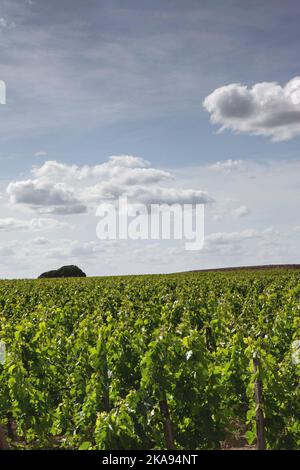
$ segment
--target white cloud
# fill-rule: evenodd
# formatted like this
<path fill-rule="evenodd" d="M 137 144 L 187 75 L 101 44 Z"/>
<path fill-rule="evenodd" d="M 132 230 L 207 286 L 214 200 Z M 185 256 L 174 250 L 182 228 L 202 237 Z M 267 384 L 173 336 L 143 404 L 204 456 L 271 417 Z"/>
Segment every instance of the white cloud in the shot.
<path fill-rule="evenodd" d="M 184 189 L 166 188 L 156 186 L 152 188 L 148 188 L 138 186 L 130 189 L 126 193 L 127 197 L 128 195 L 129 200 L 136 201 L 146 204 L 207 204 L 213 202 L 213 199 L 204 191 L 188 189 Z"/>
<path fill-rule="evenodd" d="M 2 231 L 7 232 L 18 231 L 31 230 L 35 231 L 46 230 L 56 230 L 61 228 L 65 228 L 67 225 L 66 223 L 57 221 L 57 220 L 50 218 L 36 218 L 29 220 L 11 218 L 0 218 L 0 232 Z"/>
<path fill-rule="evenodd" d="M 22 230 L 26 230 L 30 227 L 30 223 L 24 220 L 20 220 L 12 218 L 1 218 L 0 221 L 0 231 L 9 231 Z"/>
<path fill-rule="evenodd" d="M 205 213 L 206 239 L 204 249 L 198 252 L 189 253 L 184 248 L 184 243 L 180 241 L 139 242 L 131 241 L 100 242 L 96 237 L 97 218 L 91 210 L 79 217 L 75 214 L 68 219 L 68 225 L 48 216 L 28 216 L 23 204 L 7 205 L 7 194 L 1 199 L 0 242 L 3 256 L 10 256 L 9 263 L 2 263 L 1 275 L 7 277 L 36 276 L 42 272 L 66 264 L 77 264 L 90 275 L 149 272 L 174 272 L 195 269 L 256 264 L 299 262 L 299 244 L 298 201 L 300 196 L 299 177 L 300 166 L 298 161 L 289 159 L 256 162 L 246 161 L 241 166 L 233 164 L 236 160 L 219 162 L 216 171 L 207 165 L 190 168 L 186 167 L 171 172 L 164 170 L 170 177 L 158 181 L 138 184 L 128 184 L 121 182 L 124 172 L 128 170 L 128 179 L 132 170 L 135 179 L 135 169 L 156 170 L 149 163 L 135 157 L 114 157 L 103 164 L 91 166 L 64 165 L 58 162 L 45 167 L 42 162 L 29 177 L 44 185 L 51 185 L 51 181 L 69 189 L 89 208 L 94 208 L 96 203 L 116 198 L 120 194 L 126 194 L 133 202 L 177 202 L 206 201 L 209 196 L 198 188 L 205 188 L 214 198 L 215 202 L 207 206 Z M 251 226 L 248 218 L 242 215 L 247 212 L 251 207 Z M 248 177 L 249 173 L 254 174 L 256 183 Z M 12 243 L 12 232 L 16 243 Z M 14 220 L 9 215 L 4 214 L 13 214 Z M 227 171 L 231 172 L 227 178 Z"/>
<path fill-rule="evenodd" d="M 229 159 L 225 161 L 219 161 L 209 167 L 210 168 L 218 171 L 223 170 L 227 172 L 238 171 L 240 171 L 245 169 L 245 162 L 242 160 L 235 160 Z"/>
<path fill-rule="evenodd" d="M 37 237 L 33 239 L 32 242 L 34 245 L 45 246 L 43 245 L 47 245 L 51 242 L 45 237 Z"/>
<path fill-rule="evenodd" d="M 68 256 L 73 256 L 77 257 L 84 256 L 90 256 L 95 255 L 98 251 L 103 251 L 103 247 L 101 247 L 99 243 L 93 241 L 85 242 L 72 241 L 69 246 L 68 251 L 67 249 Z"/>
<path fill-rule="evenodd" d="M 7 192 L 11 203 L 25 205 L 40 212 L 56 214 L 73 214 L 85 212 L 88 208 L 105 201 L 114 201 L 120 196 L 127 196 L 131 202 L 150 204 L 167 203 L 208 203 L 213 200 L 206 192 L 196 189 L 184 189 L 160 186 L 162 182 L 168 183 L 174 179 L 169 172 L 151 167 L 148 161 L 138 157 L 127 155 L 111 156 L 108 161 L 98 165 L 90 166 L 67 165 L 56 161 L 47 161 L 40 166 L 35 166 L 31 172 L 34 179 L 13 182 L 8 185 Z"/>
<path fill-rule="evenodd" d="M 250 214 L 251 212 L 251 211 L 247 206 L 243 205 L 237 208 L 232 210 L 232 214 L 235 216 L 240 217 L 244 217 Z"/>
<path fill-rule="evenodd" d="M 141 158 L 128 155 L 122 155 L 120 156 L 113 156 L 109 157 L 108 161 L 101 164 L 91 166 L 85 165 L 81 167 L 76 165 L 68 165 L 60 163 L 56 161 L 46 161 L 42 166 L 33 168 L 32 173 L 35 178 L 42 178 L 47 180 L 56 181 L 81 180 L 93 179 L 108 181 L 112 181 L 116 184 L 121 184 L 126 185 L 154 183 L 163 180 L 167 180 L 171 178 L 170 173 L 162 170 L 151 168 L 149 162 Z"/>
<path fill-rule="evenodd" d="M 61 183 L 52 183 L 42 180 L 37 179 L 33 180 L 29 179 L 24 181 L 13 182 L 8 185 L 7 190 L 11 203 L 25 205 L 40 212 L 65 215 L 63 214 L 78 214 L 86 212 L 86 208 L 75 195 L 72 189 Z"/>
<path fill-rule="evenodd" d="M 73 178 L 78 178 L 79 180 L 80 174 L 79 167 L 76 165 L 68 165 L 60 163 L 56 161 L 47 161 L 40 166 L 34 166 L 31 172 L 35 179 L 43 179 L 49 181 L 64 181 Z"/>
<path fill-rule="evenodd" d="M 45 157 L 47 156 L 47 152 L 45 151 L 44 151 L 40 150 L 42 151 L 38 151 L 34 153 L 34 156 L 37 157 Z"/>
<path fill-rule="evenodd" d="M 278 141 L 287 140 L 300 135 L 300 76 L 292 79 L 286 85 L 282 86 L 275 82 L 264 82 L 258 83 L 250 88 L 241 84 L 235 83 L 217 88 L 209 95 L 205 99 L 203 103 L 204 108 L 211 114 L 211 123 L 221 125 L 220 131 L 229 129 L 237 133 L 247 133 L 253 135 L 260 135 L 269 137 L 274 141 Z"/>
<path fill-rule="evenodd" d="M 208 260 L 210 266 L 214 257 L 216 264 L 221 258 L 223 266 L 238 265 L 265 264 L 270 264 L 270 258 L 274 257 L 273 263 L 276 263 L 275 259 L 275 255 L 277 255 L 286 248 L 283 241 L 282 234 L 270 226 L 269 228 L 261 230 L 255 229 L 248 229 L 232 232 L 218 232 L 212 233 L 206 236 L 203 250 L 200 253 L 200 257 Z M 260 255 L 267 261 L 262 262 L 259 259 Z M 228 262 L 224 261 L 227 257 Z"/>
<path fill-rule="evenodd" d="M 206 237 L 205 243 L 214 244 L 228 244 L 240 242 L 247 240 L 251 240 L 262 237 L 262 233 L 261 233 L 256 230 L 252 229 L 248 229 L 238 232 L 220 232 L 211 234 Z"/>
<path fill-rule="evenodd" d="M 7 29 L 12 29 L 16 27 L 15 23 L 14 22 L 10 22 L 5 19 L 6 18 L 0 17 L 0 28 Z"/>
<path fill-rule="evenodd" d="M 69 227 L 68 223 L 59 221 L 55 219 L 51 218 L 35 218 L 30 220 L 30 228 L 32 228 L 32 230 L 42 231 L 43 230 L 47 231 L 50 230 L 56 230 L 65 228 L 69 228 Z"/>
<path fill-rule="evenodd" d="M 53 247 L 46 251 L 46 256 L 50 258 L 56 258 L 60 259 L 67 258 L 79 259 L 89 257 L 95 257 L 99 253 L 104 251 L 103 245 L 98 242 L 92 241 L 87 241 L 71 240 L 67 239 L 62 241 L 61 239 L 60 246 Z M 107 243 L 106 245 L 106 255 L 107 253 Z"/>

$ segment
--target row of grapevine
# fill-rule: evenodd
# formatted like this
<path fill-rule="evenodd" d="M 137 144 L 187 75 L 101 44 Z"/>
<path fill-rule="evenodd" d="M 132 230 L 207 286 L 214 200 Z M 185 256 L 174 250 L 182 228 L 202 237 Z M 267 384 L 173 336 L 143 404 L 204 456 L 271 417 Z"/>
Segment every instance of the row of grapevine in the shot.
<path fill-rule="evenodd" d="M 268 448 L 300 449 L 300 366 L 293 349 L 300 338 L 300 275 L 294 272 L 264 272 L 179 274 L 168 276 L 147 276 L 64 280 L 0 281 L 0 340 L 6 349 L 6 356 L 0 368 L 0 423 L 16 423 L 12 445 L 46 448 L 130 449 L 215 449 L 230 436 L 243 432 L 251 445 L 257 437 L 257 420 L 260 412 L 263 436 Z M 261 403 L 254 391 L 262 384 Z"/>

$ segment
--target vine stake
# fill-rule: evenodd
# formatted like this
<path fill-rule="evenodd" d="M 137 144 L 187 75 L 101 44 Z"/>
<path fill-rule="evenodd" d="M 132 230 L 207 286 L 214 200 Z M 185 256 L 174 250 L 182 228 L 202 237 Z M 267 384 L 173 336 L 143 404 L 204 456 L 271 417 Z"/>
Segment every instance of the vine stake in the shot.
<path fill-rule="evenodd" d="M 258 371 L 258 376 L 255 380 L 254 386 L 254 390 L 256 406 L 256 423 L 257 445 L 257 450 L 265 450 L 266 448 L 265 438 L 264 421 L 264 417 L 262 409 L 263 398 L 262 397 L 262 383 L 259 376 L 260 361 L 257 357 L 253 359 L 253 368 L 255 375 Z"/>
<path fill-rule="evenodd" d="M 161 414 L 163 415 L 164 419 L 164 432 L 167 450 L 173 450 L 175 449 L 173 437 L 173 432 L 169 409 L 167 401 L 166 395 L 164 392 L 163 397 L 163 398 L 159 403 Z"/>

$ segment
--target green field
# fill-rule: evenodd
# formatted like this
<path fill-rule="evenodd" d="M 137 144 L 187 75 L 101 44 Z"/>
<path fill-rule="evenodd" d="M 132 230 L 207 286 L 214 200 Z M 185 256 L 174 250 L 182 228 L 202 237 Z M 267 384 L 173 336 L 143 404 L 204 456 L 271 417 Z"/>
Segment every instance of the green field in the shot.
<path fill-rule="evenodd" d="M 300 273 L 292 270 L 269 270 L 222 273 L 195 273 L 172 275 L 24 281 L 0 281 L 0 341 L 6 346 L 6 359 L 0 367 L 0 421 L 8 434 L 8 444 L 15 448 L 163 449 L 173 447 L 177 449 L 214 449 L 246 438 L 249 444 L 255 443 L 257 411 L 263 411 L 264 427 L 267 449 L 300 449 L 300 352 L 297 341 L 300 337 Z M 254 387 L 262 384 L 262 403 L 259 407 L 255 400 Z"/>

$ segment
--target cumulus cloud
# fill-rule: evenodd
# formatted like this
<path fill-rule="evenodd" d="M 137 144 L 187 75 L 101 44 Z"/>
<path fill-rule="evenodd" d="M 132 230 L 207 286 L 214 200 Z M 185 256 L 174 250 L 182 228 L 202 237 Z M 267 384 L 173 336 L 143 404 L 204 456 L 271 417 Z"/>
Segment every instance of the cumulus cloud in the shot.
<path fill-rule="evenodd" d="M 11 203 L 26 205 L 41 212 L 44 212 L 56 214 L 76 214 L 86 212 L 86 207 L 77 198 L 74 194 L 73 190 L 60 183 L 52 183 L 42 180 L 36 179 L 34 180 L 30 179 L 28 180 L 15 182 L 8 184 L 7 191 Z"/>
<path fill-rule="evenodd" d="M 141 158 L 129 155 L 122 155 L 118 156 L 112 156 L 104 163 L 92 166 L 67 165 L 56 161 L 47 161 L 39 166 L 35 166 L 31 171 L 32 179 L 10 183 L 7 190 L 11 203 L 26 205 L 41 212 L 57 214 L 72 214 L 85 212 L 87 208 L 106 201 L 113 201 L 122 196 L 127 196 L 131 202 L 150 204 L 167 203 L 208 203 L 212 201 L 206 192 L 196 189 L 184 189 L 162 186 L 162 182 L 169 182 L 173 180 L 173 176 L 167 171 L 151 167 L 149 162 Z"/>
<path fill-rule="evenodd" d="M 212 123 L 221 126 L 220 131 L 227 129 L 237 133 L 247 133 L 251 135 L 260 135 L 269 137 L 274 141 L 281 141 L 290 139 L 300 135 L 300 75 L 291 80 L 283 86 L 280 85 L 276 82 L 264 82 L 258 83 L 250 88 L 244 85 L 237 83 L 230 84 L 216 89 L 204 99 L 203 106 L 210 114 Z"/>
<path fill-rule="evenodd" d="M 156 185 L 151 186 L 142 185 L 126 186 L 110 183 L 101 183 L 88 189 L 86 196 L 91 202 L 98 203 L 106 201 L 113 201 L 120 197 L 127 197 L 129 202 L 134 203 L 140 203 L 148 205 L 153 204 L 207 204 L 213 202 L 213 199 L 209 196 L 207 192 L 199 190 L 180 189 L 163 187 Z"/>
<path fill-rule="evenodd" d="M 128 155 L 122 155 L 120 156 L 111 156 L 107 162 L 93 166 L 85 165 L 81 167 L 76 165 L 68 165 L 60 163 L 56 161 L 46 161 L 42 166 L 33 168 L 32 173 L 35 178 L 42 178 L 47 180 L 56 181 L 85 180 L 88 179 L 106 180 L 105 181 L 111 180 L 115 183 L 133 185 L 131 184 L 154 183 L 163 180 L 171 179 L 170 173 L 162 170 L 151 168 L 149 162 L 141 158 Z"/>

